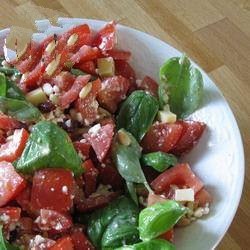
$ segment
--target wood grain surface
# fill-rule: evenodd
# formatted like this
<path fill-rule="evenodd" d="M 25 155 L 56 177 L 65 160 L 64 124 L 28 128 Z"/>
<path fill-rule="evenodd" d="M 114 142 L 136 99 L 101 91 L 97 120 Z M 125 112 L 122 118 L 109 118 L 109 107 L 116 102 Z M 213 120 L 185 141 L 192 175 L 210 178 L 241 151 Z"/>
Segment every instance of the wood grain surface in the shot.
<path fill-rule="evenodd" d="M 0 29 L 13 25 L 19 40 L 24 40 L 25 35 L 31 34 L 33 28 L 34 20 L 46 18 L 53 20 L 60 16 L 65 17 L 79 17 L 110 20 L 116 19 L 122 24 L 130 26 L 149 33 L 167 42 L 185 53 L 195 61 L 212 77 L 227 99 L 236 117 L 243 138 L 246 156 L 246 174 L 244 190 L 240 205 L 235 218 L 228 232 L 217 249 L 226 250 L 250 249 L 250 239 L 249 235 L 250 221 L 250 173 L 249 169 L 250 159 L 247 153 L 250 152 L 250 30 L 250 0 L 126 0 L 33 0 L 0 0 Z"/>

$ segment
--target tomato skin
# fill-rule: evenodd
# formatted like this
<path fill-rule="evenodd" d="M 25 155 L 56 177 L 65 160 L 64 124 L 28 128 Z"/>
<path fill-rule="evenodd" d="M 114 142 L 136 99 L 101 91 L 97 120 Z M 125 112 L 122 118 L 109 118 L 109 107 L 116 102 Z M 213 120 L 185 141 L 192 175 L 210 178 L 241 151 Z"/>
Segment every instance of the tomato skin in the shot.
<path fill-rule="evenodd" d="M 189 151 L 197 144 L 204 131 L 206 126 L 204 123 L 196 121 L 179 121 L 177 122 L 183 126 L 183 131 L 181 136 L 179 140 L 175 146 L 171 151 L 172 153 L 176 155 L 180 155 Z"/>
<path fill-rule="evenodd" d="M 166 193 L 171 190 L 170 189 L 170 185 L 176 185 L 179 187 L 186 186 L 193 189 L 195 194 L 203 188 L 203 184 L 201 180 L 194 174 L 190 167 L 187 163 L 181 163 L 183 164 L 178 164 L 172 168 L 168 169 L 161 174 L 154 180 L 151 183 L 151 185 L 156 194 L 160 194 L 164 192 Z"/>
<path fill-rule="evenodd" d="M 41 237 L 40 235 L 36 235 L 32 240 L 31 238 L 28 242 L 24 242 L 30 247 L 27 249 L 38 250 L 44 250 L 51 249 L 52 246 L 56 244 L 57 243 L 53 240 L 48 238 Z"/>
<path fill-rule="evenodd" d="M 31 194 L 31 204 L 32 208 L 37 209 L 43 209 L 41 208 L 53 210 L 60 212 L 66 212 L 70 210 L 73 204 L 72 199 L 74 192 L 74 179 L 70 170 L 52 168 L 50 169 L 43 169 L 35 172 L 33 179 L 33 184 Z"/>
<path fill-rule="evenodd" d="M 51 79 L 51 83 L 54 85 L 58 86 L 60 90 L 67 91 L 73 84 L 76 78 L 76 77 L 69 72 L 67 71 L 63 71 L 58 74 L 58 75 Z"/>
<path fill-rule="evenodd" d="M 81 70 L 82 70 L 82 71 L 92 75 L 96 75 L 96 66 L 94 62 L 95 61 L 86 61 L 84 62 L 76 65 L 73 67 Z"/>
<path fill-rule="evenodd" d="M 89 125 L 96 121 L 98 116 L 98 109 L 99 105 L 96 99 L 97 94 L 101 87 L 101 83 L 100 79 L 96 79 L 96 80 L 92 82 L 92 88 L 90 93 L 84 98 L 78 98 L 75 104 L 75 108 L 81 113 L 83 118 L 86 125 Z"/>
<path fill-rule="evenodd" d="M 127 51 L 120 50 L 114 49 L 107 51 L 104 53 L 104 55 L 112 57 L 115 60 L 129 60 L 131 56 L 131 52 Z"/>
<path fill-rule="evenodd" d="M 72 227 L 73 225 L 71 218 L 67 215 L 53 210 L 43 209 L 42 210 L 41 208 L 39 217 L 35 221 L 40 229 L 43 231 L 47 231 L 52 234 L 61 233 L 66 231 Z"/>
<path fill-rule="evenodd" d="M 69 90 L 59 97 L 59 106 L 64 109 L 68 107 L 71 103 L 77 99 L 79 95 L 79 93 L 83 87 L 87 84 L 90 79 L 91 76 L 89 75 L 85 75 L 81 76 L 78 76 L 75 80 L 72 86 Z"/>
<path fill-rule="evenodd" d="M 83 164 L 85 171 L 83 175 L 84 177 L 85 186 L 84 189 L 86 197 L 90 196 L 90 195 L 96 191 L 97 183 L 97 179 L 99 172 L 95 167 L 92 161 L 90 160 L 88 160 L 83 163 Z"/>
<path fill-rule="evenodd" d="M 21 155 L 23 151 L 27 141 L 29 137 L 29 133 L 24 129 L 18 129 L 14 131 L 13 138 L 12 140 L 7 142 L 0 147 L 0 161 L 7 161 L 12 162 L 18 159 Z"/>
<path fill-rule="evenodd" d="M 115 69 L 116 75 L 120 75 L 126 78 L 130 81 L 130 85 L 129 92 L 130 93 L 136 89 L 136 75 L 134 70 L 128 62 L 124 60 L 115 60 Z"/>
<path fill-rule="evenodd" d="M 9 224 L 14 222 L 18 222 L 20 218 L 21 214 L 21 209 L 18 207 L 2 207 L 4 208 L 0 208 L 0 218 L 2 217 L 1 216 L 5 215 L 9 217 L 8 220 L 4 221 L 3 220 L 3 224 Z M 1 219 L 0 219 L 0 223 L 1 223 Z"/>
<path fill-rule="evenodd" d="M 174 240 L 174 229 L 173 228 L 171 229 L 160 236 L 160 238 L 161 238 L 168 241 L 173 242 Z"/>
<path fill-rule="evenodd" d="M 55 244 L 47 250 L 74 250 L 74 248 L 72 240 L 70 236 L 66 236 L 61 238 L 56 241 L 56 244 Z"/>
<path fill-rule="evenodd" d="M 114 113 L 117 109 L 119 103 L 126 98 L 126 94 L 130 86 L 130 85 L 129 81 L 125 78 L 121 76 L 115 76 L 104 79 L 102 82 L 102 86 L 100 91 L 98 92 L 97 99 L 100 105 L 101 106 L 106 109 L 112 113 Z"/>
<path fill-rule="evenodd" d="M 3 161 L 1 162 L 0 163 L 0 207 L 4 205 L 13 199 L 25 188 L 26 184 L 25 180 L 16 172 L 12 164 L 8 162 Z"/>
<path fill-rule="evenodd" d="M 30 202 L 31 196 L 31 187 L 32 186 L 28 185 L 21 191 L 23 192 L 21 192 L 17 195 L 15 199 L 19 206 L 21 206 L 22 210 L 25 211 L 31 211 L 31 206 Z"/>
<path fill-rule="evenodd" d="M 93 250 L 95 249 L 90 242 L 83 232 L 82 232 L 78 230 L 79 231 L 74 231 L 71 235 L 71 237 L 74 247 L 75 250 Z"/>
<path fill-rule="evenodd" d="M 145 76 L 140 84 L 137 84 L 137 89 L 142 90 L 144 90 L 148 92 L 152 95 L 156 97 L 158 96 L 158 86 L 157 82 L 152 79 L 151 77 L 147 76 Z"/>
<path fill-rule="evenodd" d="M 22 127 L 22 123 L 18 121 L 13 118 L 3 114 L 0 114 L 0 129 L 7 131 L 10 130 L 17 129 Z"/>
<path fill-rule="evenodd" d="M 114 48 L 116 41 L 116 29 L 114 20 L 106 25 L 100 30 L 99 31 L 95 37 L 93 42 L 93 46 L 96 46 L 103 51 L 111 50 Z"/>
<path fill-rule="evenodd" d="M 201 207 L 206 207 L 204 206 L 208 203 L 211 203 L 213 199 L 210 193 L 204 188 L 203 188 L 198 192 L 196 193 L 195 197 L 195 201 L 198 202 L 198 206 Z"/>
<path fill-rule="evenodd" d="M 84 135 L 84 138 L 88 140 L 93 148 L 99 161 L 102 162 L 105 158 L 108 152 L 112 142 L 112 140 L 114 133 L 114 128 L 113 124 L 106 124 L 106 125 L 101 127 L 96 133 L 88 132 L 88 133 Z"/>
<path fill-rule="evenodd" d="M 83 142 L 77 141 L 73 143 L 76 150 L 82 154 L 85 158 L 86 159 L 90 158 L 89 157 L 90 149 L 91 146 L 90 143 L 86 142 Z"/>
<path fill-rule="evenodd" d="M 176 144 L 179 140 L 182 134 L 183 127 L 181 124 L 175 123 L 154 123 L 144 137 L 142 141 L 142 145 L 144 152 L 153 152 L 157 151 L 168 152 L 174 148 Z"/>

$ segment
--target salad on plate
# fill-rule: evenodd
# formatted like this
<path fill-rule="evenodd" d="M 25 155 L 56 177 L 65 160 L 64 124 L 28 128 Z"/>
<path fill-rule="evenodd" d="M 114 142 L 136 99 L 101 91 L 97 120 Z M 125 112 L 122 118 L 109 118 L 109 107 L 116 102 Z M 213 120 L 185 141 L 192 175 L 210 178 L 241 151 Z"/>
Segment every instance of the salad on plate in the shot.
<path fill-rule="evenodd" d="M 202 74 L 193 66 L 185 55 L 168 59 L 159 70 L 159 81 L 157 82 L 145 73 L 144 79 L 137 79 L 135 71 L 130 63 L 131 53 L 116 48 L 116 22 L 110 22 L 97 32 L 92 30 L 87 24 L 77 25 L 58 35 L 49 36 L 41 42 L 31 41 L 14 60 L 1 59 L 0 76 L 0 244 L 0 250 L 24 249 L 39 250 L 90 250 L 94 249 L 113 250 L 141 250 L 145 249 L 174 250 L 174 231 L 176 227 L 186 226 L 208 213 L 212 199 L 202 182 L 187 162 L 182 162 L 181 156 L 188 153 L 198 142 L 207 126 L 202 122 L 188 119 L 189 115 L 199 108 L 202 100 L 203 88 Z"/>

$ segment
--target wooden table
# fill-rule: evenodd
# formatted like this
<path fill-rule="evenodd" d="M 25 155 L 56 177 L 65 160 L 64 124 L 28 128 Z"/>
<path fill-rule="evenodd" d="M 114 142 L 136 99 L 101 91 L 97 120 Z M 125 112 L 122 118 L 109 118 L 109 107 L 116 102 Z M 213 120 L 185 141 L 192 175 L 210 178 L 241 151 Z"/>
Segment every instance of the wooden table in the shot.
<path fill-rule="evenodd" d="M 92 18 L 109 20 L 116 19 L 121 23 L 149 33 L 185 52 L 194 60 L 212 77 L 224 94 L 234 112 L 240 128 L 246 152 L 250 152 L 250 26 L 250 0 L 244 0 L 130 0 L 49 0 L 36 0 L 32 1 L 26 0 L 0 0 L 0 28 L 15 26 L 20 38 L 25 34 L 30 34 L 35 19 L 49 18 L 53 20 L 60 16 Z M 245 185 L 242 200 L 236 216 L 228 232 L 217 249 L 226 250 L 250 249 L 249 229 L 250 225 L 250 173 L 248 167 L 250 163 L 250 157 L 246 154 L 246 174 Z"/>

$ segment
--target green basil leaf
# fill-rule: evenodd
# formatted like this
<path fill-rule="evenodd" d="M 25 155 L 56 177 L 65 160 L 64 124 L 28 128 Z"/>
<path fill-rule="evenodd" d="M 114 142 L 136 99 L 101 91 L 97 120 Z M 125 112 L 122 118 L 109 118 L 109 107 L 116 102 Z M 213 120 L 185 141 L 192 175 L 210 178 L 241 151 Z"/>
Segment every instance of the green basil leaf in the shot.
<path fill-rule="evenodd" d="M 0 67 L 0 72 L 3 73 L 8 76 L 16 75 L 20 75 L 20 72 L 15 68 Z"/>
<path fill-rule="evenodd" d="M 38 121 L 41 116 L 41 114 L 39 110 L 30 103 L 29 103 L 26 101 L 15 99 L 0 96 L 0 111 L 21 121 Z"/>
<path fill-rule="evenodd" d="M 171 166 L 175 166 L 173 165 L 177 164 L 177 159 L 174 155 L 165 153 L 163 152 L 151 152 L 153 153 L 144 154 L 141 159 L 141 161 L 142 165 L 146 166 L 150 166 L 154 168 L 156 171 L 161 172 L 165 171 L 165 170 Z"/>
<path fill-rule="evenodd" d="M 196 68 L 192 66 L 188 58 L 184 55 L 181 57 L 175 57 L 171 58 L 164 63 L 160 69 L 160 76 L 161 84 L 166 84 L 169 98 L 169 103 L 171 111 L 175 113 L 179 118 L 183 118 L 194 112 L 198 108 L 201 103 L 203 94 L 203 81 L 201 72 Z M 159 88 L 160 101 L 164 99 L 163 93 L 164 85 Z"/>
<path fill-rule="evenodd" d="M 39 169 L 52 167 L 54 168 L 59 167 L 69 169 L 77 175 L 82 173 L 83 171 L 81 164 L 81 160 L 74 148 L 74 147 L 68 135 L 65 131 L 55 124 L 51 122 L 47 121 L 41 121 L 34 126 L 24 150 L 20 158 L 16 164 L 16 169 L 21 172 L 26 173 L 31 173 Z"/>
<path fill-rule="evenodd" d="M 98 249 L 113 249 L 116 247 L 122 246 L 124 243 L 131 244 L 135 243 L 139 241 L 138 226 L 138 216 L 139 212 L 137 206 L 128 197 L 122 196 L 117 199 L 109 204 L 107 207 L 97 210 L 91 214 L 88 222 L 87 229 L 88 235 L 94 245 Z"/>
<path fill-rule="evenodd" d="M 151 95 L 143 91 L 139 90 L 133 92 L 123 103 L 117 117 L 117 125 L 119 129 L 122 128 L 126 129 L 129 132 L 139 141 L 141 140 L 148 130 L 150 126 L 151 126 L 159 108 L 159 105 L 157 99 Z"/>
<path fill-rule="evenodd" d="M 127 181 L 126 180 L 126 184 L 128 192 L 131 198 L 135 203 L 138 207 L 138 199 L 136 191 L 135 184 L 133 182 Z"/>
<path fill-rule="evenodd" d="M 0 96 L 6 96 L 7 85 L 6 82 L 6 78 L 4 74 L 0 73 Z"/>
<path fill-rule="evenodd" d="M 119 129 L 118 133 L 124 133 L 129 139 L 131 144 L 127 145 L 121 144 L 117 138 L 113 146 L 113 159 L 121 176 L 127 181 L 131 182 L 140 183 L 146 183 L 146 179 L 142 170 L 139 159 L 140 159 L 141 155 L 141 149 L 135 138 L 130 133 L 123 129 Z"/>
<path fill-rule="evenodd" d="M 19 247 L 18 247 L 14 245 L 12 245 L 5 240 L 4 241 L 2 230 L 2 225 L 0 225 L 0 249 L 3 250 L 19 250 Z"/>
<path fill-rule="evenodd" d="M 72 74 L 77 76 L 82 75 L 86 75 L 88 74 L 79 69 L 71 68 L 71 70 L 70 70 Z"/>
<path fill-rule="evenodd" d="M 174 245 L 167 241 L 162 239 L 154 239 L 149 241 L 143 242 L 142 242 L 132 245 L 125 246 L 115 249 L 116 250 L 174 250 L 176 249 Z"/>
<path fill-rule="evenodd" d="M 145 240 L 150 240 L 155 238 L 172 228 L 185 213 L 187 209 L 175 201 L 173 200 L 166 200 L 168 201 L 164 202 L 157 203 L 142 210 L 139 215 L 139 225 L 140 239 L 144 241 Z"/>
<path fill-rule="evenodd" d="M 6 97 L 14 99 L 23 100 L 25 100 L 25 97 L 22 91 L 18 88 L 14 82 L 8 79 L 6 79 L 7 89 Z"/>

